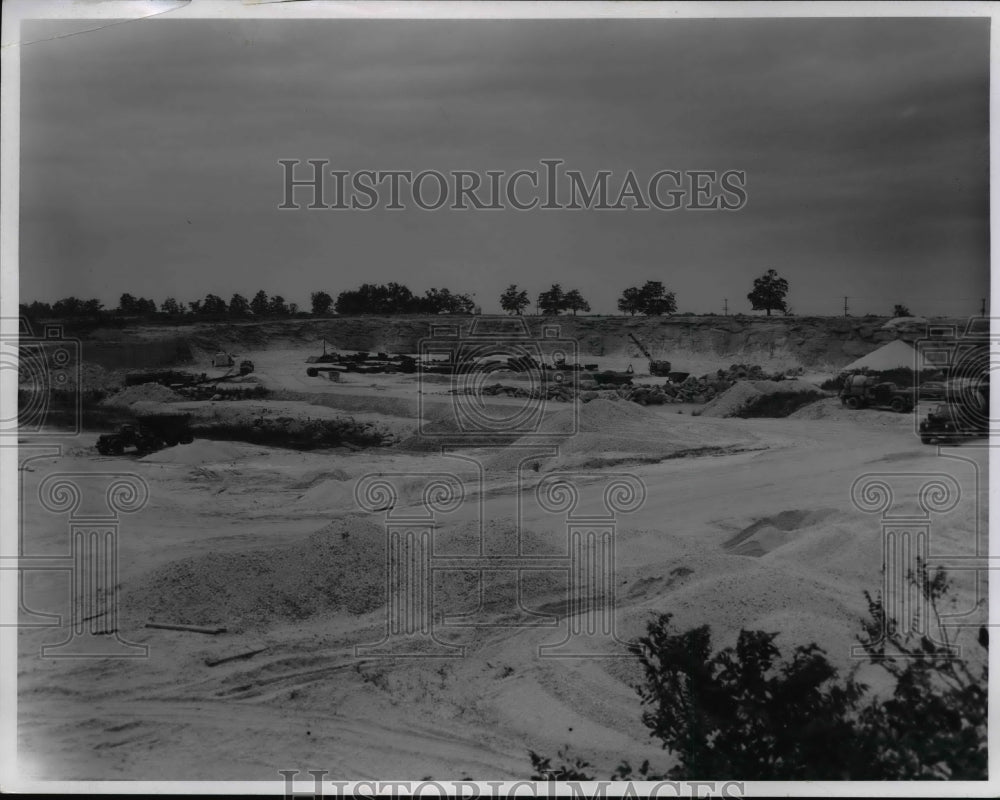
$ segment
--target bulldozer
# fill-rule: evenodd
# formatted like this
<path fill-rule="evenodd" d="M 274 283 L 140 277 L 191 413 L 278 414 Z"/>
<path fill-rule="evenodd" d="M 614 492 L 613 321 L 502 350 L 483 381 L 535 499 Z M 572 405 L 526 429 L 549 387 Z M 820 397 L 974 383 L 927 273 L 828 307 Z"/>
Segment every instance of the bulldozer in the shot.
<path fill-rule="evenodd" d="M 194 440 L 188 424 L 190 415 L 184 414 L 139 416 L 135 422 L 120 425 L 114 433 L 100 435 L 95 446 L 101 455 L 121 455 L 128 449 L 133 449 L 136 455 L 141 456 L 161 449 L 179 444 L 189 444 Z"/>

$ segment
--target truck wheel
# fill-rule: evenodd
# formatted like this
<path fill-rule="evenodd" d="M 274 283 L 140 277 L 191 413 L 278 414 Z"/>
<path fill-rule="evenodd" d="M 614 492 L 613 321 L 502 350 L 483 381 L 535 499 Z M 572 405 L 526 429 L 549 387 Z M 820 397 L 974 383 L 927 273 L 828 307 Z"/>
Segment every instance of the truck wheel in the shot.
<path fill-rule="evenodd" d="M 309 367 L 311 368 L 307 368 L 306 374 L 310 377 L 317 377 L 318 375 L 318 370 L 315 368 Z"/>
<path fill-rule="evenodd" d="M 909 410 L 907 402 L 903 398 L 897 397 L 892 399 L 890 406 L 892 410 L 898 413 L 904 413 Z"/>
<path fill-rule="evenodd" d="M 848 408 L 852 410 L 858 410 L 861 406 L 860 400 L 854 396 L 851 396 L 844 398 L 844 405 Z"/>
<path fill-rule="evenodd" d="M 109 444 L 108 449 L 112 455 L 119 455 L 123 454 L 124 450 L 124 444 L 120 441 L 116 440 Z"/>
<path fill-rule="evenodd" d="M 98 451 L 102 455 L 110 455 L 110 450 L 107 444 L 103 442 L 98 442 L 96 446 Z"/>
<path fill-rule="evenodd" d="M 179 437 L 179 444 L 189 444 L 193 442 L 193 435 L 189 433 L 185 433 Z"/>
<path fill-rule="evenodd" d="M 920 439 L 923 444 L 928 445 L 933 444 L 935 438 L 930 436 L 925 436 L 921 435 Z"/>

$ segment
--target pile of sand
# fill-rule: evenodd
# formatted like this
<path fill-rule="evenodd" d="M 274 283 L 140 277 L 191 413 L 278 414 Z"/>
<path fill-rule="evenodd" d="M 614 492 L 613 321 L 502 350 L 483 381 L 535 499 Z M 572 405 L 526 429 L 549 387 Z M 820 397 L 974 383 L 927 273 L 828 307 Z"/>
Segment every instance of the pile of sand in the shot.
<path fill-rule="evenodd" d="M 789 415 L 789 419 L 819 420 L 841 422 L 849 422 L 856 425 L 863 425 L 867 427 L 909 429 L 916 430 L 913 413 L 902 414 L 886 410 L 867 408 L 859 410 L 853 410 L 845 408 L 838 397 L 819 399 L 799 409 Z"/>
<path fill-rule="evenodd" d="M 129 386 L 101 401 L 101 405 L 119 408 L 128 408 L 138 402 L 152 402 L 165 403 L 181 401 L 186 399 L 170 388 L 157 383 L 145 383 L 139 385 Z"/>
<path fill-rule="evenodd" d="M 760 557 L 789 543 L 803 537 L 803 531 L 819 526 L 827 526 L 830 517 L 837 515 L 847 517 L 835 509 L 820 509 L 802 510 L 790 509 L 769 517 L 760 519 L 743 529 L 724 543 L 723 548 L 733 554 L 756 557 Z"/>
<path fill-rule="evenodd" d="M 544 420 L 539 430 L 544 435 L 528 434 L 485 462 L 486 470 L 493 472 L 513 472 L 519 469 L 535 469 L 540 472 L 567 468 L 592 469 L 639 463 L 654 463 L 667 458 L 725 453 L 763 446 L 758 437 L 751 432 L 713 426 L 678 415 L 628 402 L 599 399 L 561 411 Z M 545 445 L 559 448 L 555 456 L 532 456 Z"/>
<path fill-rule="evenodd" d="M 791 406 L 796 404 L 794 396 L 798 395 L 797 403 L 800 406 L 810 402 L 821 394 L 815 385 L 801 380 L 767 381 L 738 381 L 731 388 L 708 403 L 700 414 L 709 417 L 766 416 L 787 416 L 790 412 L 767 414 L 754 412 L 771 397 L 792 397 Z"/>
<path fill-rule="evenodd" d="M 214 552 L 170 563 L 126 585 L 121 608 L 136 625 L 151 620 L 176 623 L 226 626 L 231 631 L 264 627 L 283 620 L 302 620 L 317 614 L 341 611 L 359 615 L 374 610 L 385 602 L 385 534 L 383 528 L 357 516 L 333 522 L 318 532 L 291 544 L 247 550 Z"/>
<path fill-rule="evenodd" d="M 160 450 L 145 456 L 139 459 L 144 462 L 165 464 L 196 465 L 211 463 L 230 462 L 243 457 L 254 449 L 234 443 L 201 439 L 197 439 L 189 444 L 181 444 Z"/>
<path fill-rule="evenodd" d="M 366 614 L 384 606 L 386 598 L 386 535 L 383 526 L 371 517 L 353 515 L 335 521 L 314 534 L 293 543 L 250 550 L 220 551 L 175 561 L 126 584 L 121 606 L 130 624 L 141 625 L 150 620 L 173 623 L 226 626 L 231 632 L 265 628 L 281 622 L 304 620 L 319 615 L 335 613 Z M 520 586 L 522 596 L 565 598 L 565 576 L 557 572 L 518 577 L 516 569 L 487 576 L 481 597 L 478 570 L 471 568 L 454 570 L 435 576 L 434 605 L 440 613 L 470 613 L 497 605 L 496 612 L 509 613 Z M 484 541 L 486 554 L 517 554 L 519 540 L 513 520 L 491 521 L 482 534 L 476 524 L 437 534 L 434 551 L 441 554 L 477 556 Z M 558 541 L 549 542 L 528 531 L 520 536 L 520 550 L 524 553 L 561 552 L 565 547 L 565 532 Z"/>
<path fill-rule="evenodd" d="M 355 482 L 345 478 L 333 477 L 318 482 L 307 489 L 294 501 L 294 507 L 299 509 L 315 511 L 329 509 L 334 509 L 340 511 L 360 510 L 354 495 Z"/>

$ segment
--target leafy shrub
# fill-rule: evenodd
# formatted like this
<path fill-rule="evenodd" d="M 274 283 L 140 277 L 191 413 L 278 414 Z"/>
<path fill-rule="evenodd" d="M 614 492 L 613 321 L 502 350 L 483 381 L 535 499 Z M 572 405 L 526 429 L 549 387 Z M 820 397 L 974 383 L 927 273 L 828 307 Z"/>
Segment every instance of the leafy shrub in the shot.
<path fill-rule="evenodd" d="M 884 668 L 896 681 L 890 697 L 878 697 L 851 675 L 842 679 L 817 644 L 797 647 L 783 659 L 773 633 L 741 630 L 736 646 L 714 651 L 709 625 L 678 633 L 671 629 L 671 614 L 661 614 L 648 624 L 646 634 L 630 647 L 644 668 L 645 682 L 636 688 L 644 706 L 642 721 L 678 762 L 660 775 L 645 761 L 636 772 L 626 760 L 618 765 L 612 779 L 868 780 L 987 779 L 987 666 L 976 676 L 965 662 L 954 657 L 947 631 L 938 624 L 940 640 L 900 636 L 895 620 L 887 619 L 881 600 L 867 596 L 870 616 L 860 640 L 872 663 Z M 562 750 L 556 767 L 549 758 L 529 751 L 535 779 L 593 780 L 588 773 L 591 764 Z M 949 589 L 946 573 L 939 569 L 932 577 L 923 564 L 911 579 L 938 620 L 937 603 Z M 979 643 L 986 648 L 985 628 L 981 629 Z"/>

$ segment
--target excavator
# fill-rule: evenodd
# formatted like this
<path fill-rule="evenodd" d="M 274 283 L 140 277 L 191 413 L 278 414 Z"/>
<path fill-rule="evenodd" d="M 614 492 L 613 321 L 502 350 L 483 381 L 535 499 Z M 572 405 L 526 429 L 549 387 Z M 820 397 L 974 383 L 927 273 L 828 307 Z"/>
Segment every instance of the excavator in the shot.
<path fill-rule="evenodd" d="M 651 376 L 660 377 L 669 377 L 671 374 L 671 362 L 664 360 L 655 360 L 649 351 L 635 335 L 630 332 L 627 334 L 636 345 L 640 351 L 648 360 L 648 368 Z"/>

